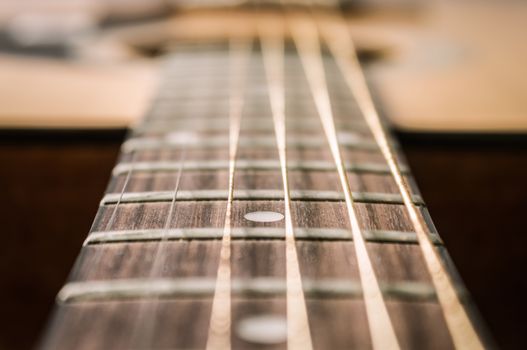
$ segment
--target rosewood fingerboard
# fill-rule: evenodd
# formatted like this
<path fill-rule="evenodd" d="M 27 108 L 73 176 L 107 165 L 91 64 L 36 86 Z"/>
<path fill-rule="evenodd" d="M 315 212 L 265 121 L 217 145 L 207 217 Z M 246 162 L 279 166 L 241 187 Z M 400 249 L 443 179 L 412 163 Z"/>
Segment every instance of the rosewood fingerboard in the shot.
<path fill-rule="evenodd" d="M 415 223 L 389 162 L 334 55 L 301 36 L 310 30 L 305 28 L 287 45 L 275 31 L 261 31 L 259 40 L 234 41 L 222 44 L 180 46 L 165 59 L 160 89 L 143 121 L 130 132 L 92 227 L 68 282 L 58 295 L 56 307 L 42 349 L 202 349 L 206 348 L 265 349 L 331 349 L 358 348 L 451 349 L 462 344 L 449 323 L 450 311 L 469 316 L 462 335 L 475 331 L 477 342 L 468 344 L 474 349 L 485 343 L 467 300 L 467 294 L 455 272 L 395 141 L 387 136 L 399 170 L 411 190 L 411 203 L 437 254 L 462 306 L 461 310 L 450 309 L 453 300 L 442 301 L 424 248 L 416 233 Z"/>

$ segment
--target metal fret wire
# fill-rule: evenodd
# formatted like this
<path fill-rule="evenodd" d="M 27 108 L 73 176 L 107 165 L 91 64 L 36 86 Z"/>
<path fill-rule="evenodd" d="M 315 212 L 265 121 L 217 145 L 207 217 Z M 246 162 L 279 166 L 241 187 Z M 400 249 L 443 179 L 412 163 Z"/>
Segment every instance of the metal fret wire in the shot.
<path fill-rule="evenodd" d="M 287 312 L 287 345 L 288 349 L 308 350 L 313 349 L 300 270 L 291 213 L 291 203 L 287 171 L 285 108 L 284 70 L 284 46 L 282 29 L 277 25 L 266 23 L 259 27 L 262 46 L 262 52 L 267 79 L 267 83 L 275 132 L 283 183 L 284 201 L 286 258 Z"/>
<path fill-rule="evenodd" d="M 231 349 L 231 249 L 231 221 L 234 190 L 234 178 L 242 114 L 244 103 L 244 88 L 247 77 L 247 67 L 251 52 L 251 41 L 237 41 L 231 40 L 229 44 L 230 64 L 230 74 L 231 78 L 229 100 L 229 114 L 230 118 L 229 129 L 229 162 L 228 195 L 226 213 L 224 225 L 216 283 L 213 300 L 211 316 L 206 348 L 210 350 L 221 349 Z"/>
<path fill-rule="evenodd" d="M 137 173 L 155 173 L 172 172 L 178 169 L 180 165 L 176 162 L 160 161 L 155 162 L 136 162 L 133 169 Z M 293 161 L 288 161 L 288 169 L 295 171 L 305 171 L 332 172 L 336 169 L 333 163 L 328 161 Z M 237 159 L 237 169 L 265 171 L 272 171 L 280 169 L 280 162 L 272 159 L 251 160 L 249 159 Z M 357 162 L 352 165 L 348 163 L 345 164 L 346 171 L 358 173 L 377 174 L 391 174 L 390 169 L 383 164 L 379 163 Z M 212 161 L 187 161 L 184 166 L 185 170 L 198 171 L 221 171 L 229 169 L 229 162 L 220 160 L 218 161 L 210 160 Z M 120 163 L 113 168 L 113 176 L 120 176 L 129 172 L 130 167 L 130 163 Z M 402 171 L 407 173 L 407 169 L 403 168 Z"/>
<path fill-rule="evenodd" d="M 216 284 L 216 278 L 200 277 L 183 277 L 178 279 L 168 278 L 140 278 L 98 281 L 70 282 L 62 288 L 58 296 L 59 304 L 74 304 L 88 302 L 101 302 L 158 298 L 194 298 L 207 300 L 214 295 Z M 327 298 L 334 299 L 355 299 L 362 298 L 362 289 L 359 281 L 348 279 L 329 278 L 315 279 L 306 278 L 302 281 L 305 295 L 318 300 Z M 285 296 L 287 292 L 287 283 L 282 277 L 252 277 L 231 279 L 231 294 L 244 298 L 280 298 Z M 405 281 L 381 284 L 381 288 L 386 297 L 393 300 L 415 302 L 436 302 L 436 296 L 434 286 L 430 283 Z"/>
<path fill-rule="evenodd" d="M 93 245 L 109 243 L 119 243 L 149 241 L 159 241 L 163 234 L 163 229 L 145 229 L 139 230 L 98 231 L 90 233 L 85 242 L 86 245 Z M 349 229 L 315 228 L 305 228 L 295 227 L 295 237 L 297 240 L 334 241 L 352 241 L 353 237 L 349 233 Z M 169 240 L 211 240 L 222 239 L 223 235 L 223 228 L 175 228 L 169 230 L 167 235 Z M 417 243 L 415 232 L 388 230 L 363 230 L 363 235 L 366 241 L 373 242 L 377 242 L 407 244 L 413 244 Z M 245 240 L 258 239 L 271 239 L 284 240 L 283 230 L 278 228 L 258 227 L 247 228 L 239 227 L 231 229 L 231 239 Z M 433 243 L 439 246 L 443 244 L 437 233 L 430 233 Z"/>
<path fill-rule="evenodd" d="M 395 159 L 394 152 L 388 141 L 370 93 L 355 50 L 351 35 L 344 20 L 341 16 L 332 16 L 324 19 L 319 18 L 318 22 L 330 50 L 344 76 L 345 80 L 351 91 L 355 95 L 360 108 L 373 134 L 375 140 L 379 146 L 388 164 L 396 182 L 413 225 L 429 272 L 436 290 L 446 321 L 449 330 L 456 348 L 461 349 L 483 349 L 484 347 L 458 296 L 454 285 L 425 229 L 426 224 L 412 201 L 409 187 L 402 175 L 398 164 Z"/>
<path fill-rule="evenodd" d="M 400 349 L 399 344 L 383 298 L 382 293 L 369 256 L 354 207 L 354 203 L 339 147 L 332 109 L 327 86 L 316 26 L 310 18 L 304 15 L 296 15 L 288 18 L 293 37 L 299 53 L 313 96 L 337 169 L 341 184 L 343 188 L 347 210 L 350 221 L 360 278 L 363 289 L 364 299 L 372 344 L 375 349 Z"/>

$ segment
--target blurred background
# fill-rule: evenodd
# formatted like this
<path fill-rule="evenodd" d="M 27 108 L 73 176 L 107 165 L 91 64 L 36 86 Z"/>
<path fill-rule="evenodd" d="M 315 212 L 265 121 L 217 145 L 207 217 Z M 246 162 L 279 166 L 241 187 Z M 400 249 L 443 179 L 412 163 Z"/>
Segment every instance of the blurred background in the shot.
<path fill-rule="evenodd" d="M 157 69 L 164 54 L 183 41 L 216 38 L 219 29 L 241 20 L 232 7 L 243 5 L 243 1 L 71 0 L 1 0 L 0 9 L 0 183 L 3 242 L 0 246 L 0 305 L 0 349 L 30 349 L 38 341 L 58 291 L 65 280 L 91 224 L 128 128 L 143 115 L 157 82 Z M 383 115 L 391 122 L 441 235 L 498 346 L 507 349 L 527 349 L 527 283 L 525 279 L 527 231 L 524 219 L 527 208 L 527 42 L 527 3 L 523 1 L 459 1 L 364 0 L 345 2 L 346 13 L 373 93 Z"/>

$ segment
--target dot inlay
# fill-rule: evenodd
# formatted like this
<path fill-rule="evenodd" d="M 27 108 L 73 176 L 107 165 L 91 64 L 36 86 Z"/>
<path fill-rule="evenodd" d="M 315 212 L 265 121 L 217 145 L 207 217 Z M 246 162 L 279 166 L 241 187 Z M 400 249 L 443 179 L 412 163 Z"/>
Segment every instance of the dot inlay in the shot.
<path fill-rule="evenodd" d="M 257 222 L 273 222 L 282 220 L 284 217 L 284 215 L 280 213 L 276 212 L 268 211 L 255 211 L 257 212 L 252 212 L 245 214 L 244 218 L 247 220 Z"/>
<path fill-rule="evenodd" d="M 266 344 L 277 344 L 285 342 L 287 339 L 287 322 L 285 318 L 277 315 L 268 314 L 266 315 L 252 316 L 241 320 L 236 327 L 236 333 L 240 339 L 251 343 Z"/>

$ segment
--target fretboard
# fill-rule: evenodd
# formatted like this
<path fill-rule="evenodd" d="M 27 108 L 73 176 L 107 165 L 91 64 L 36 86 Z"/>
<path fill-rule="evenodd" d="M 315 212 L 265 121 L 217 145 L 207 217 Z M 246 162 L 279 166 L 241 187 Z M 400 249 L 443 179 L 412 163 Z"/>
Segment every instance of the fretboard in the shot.
<path fill-rule="evenodd" d="M 340 51 L 343 47 L 319 38 L 305 19 L 296 19 L 292 42 L 286 43 L 276 29 L 261 30 L 254 39 L 240 39 L 220 44 L 179 46 L 165 59 L 159 91 L 143 121 L 130 131 L 91 229 L 69 279 L 58 295 L 56 311 L 42 348 L 49 349 L 264 349 L 342 349 L 346 348 L 417 349 L 481 348 L 485 344 L 468 304 L 468 296 L 456 274 L 396 142 L 375 112 L 354 52 Z"/>

